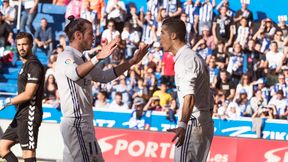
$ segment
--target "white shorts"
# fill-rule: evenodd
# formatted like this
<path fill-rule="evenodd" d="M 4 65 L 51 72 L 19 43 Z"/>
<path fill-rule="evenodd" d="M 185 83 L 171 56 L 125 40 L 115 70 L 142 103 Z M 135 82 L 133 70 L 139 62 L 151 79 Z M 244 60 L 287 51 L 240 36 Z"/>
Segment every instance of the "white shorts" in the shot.
<path fill-rule="evenodd" d="M 214 126 L 213 121 L 203 125 L 198 126 L 196 120 L 190 120 L 188 124 L 187 128 L 183 145 L 180 147 L 176 147 L 175 151 L 174 162 L 206 162 L 209 152 L 213 137 L 214 133 Z"/>
<path fill-rule="evenodd" d="M 100 147 L 97 141 L 95 136 L 95 132 L 93 124 L 84 123 L 82 122 L 79 127 L 78 125 L 77 127 L 70 124 L 69 122 L 61 121 L 61 132 L 63 139 L 64 143 L 64 147 L 63 160 L 65 162 L 104 162 L 104 161 Z"/>

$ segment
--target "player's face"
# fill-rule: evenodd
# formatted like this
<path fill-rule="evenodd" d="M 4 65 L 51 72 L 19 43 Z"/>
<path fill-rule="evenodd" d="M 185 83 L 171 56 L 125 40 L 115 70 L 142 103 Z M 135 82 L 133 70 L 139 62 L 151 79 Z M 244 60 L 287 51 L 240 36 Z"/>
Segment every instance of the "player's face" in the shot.
<path fill-rule="evenodd" d="M 83 39 L 81 43 L 84 50 L 90 50 L 95 39 L 94 36 L 92 26 L 91 24 L 87 24 L 86 22 L 85 26 L 86 24 L 86 29 L 83 35 Z"/>
<path fill-rule="evenodd" d="M 32 44 L 30 43 L 28 38 L 20 38 L 22 39 L 17 39 L 16 42 L 18 52 L 20 56 L 20 57 L 24 58 L 28 55 L 32 53 Z"/>
<path fill-rule="evenodd" d="M 164 25 L 161 30 L 160 41 L 161 46 L 162 46 L 164 51 L 168 51 L 171 49 L 172 43 L 171 45 L 171 40 L 170 33 L 168 31 L 166 26 Z"/>

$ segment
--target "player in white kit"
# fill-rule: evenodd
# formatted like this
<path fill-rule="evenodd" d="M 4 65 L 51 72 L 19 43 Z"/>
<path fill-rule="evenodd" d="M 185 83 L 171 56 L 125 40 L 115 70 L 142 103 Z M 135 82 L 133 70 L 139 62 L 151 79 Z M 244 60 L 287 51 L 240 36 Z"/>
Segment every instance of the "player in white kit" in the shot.
<path fill-rule="evenodd" d="M 187 46 L 185 40 L 185 24 L 181 20 L 173 18 L 168 18 L 163 21 L 161 34 L 160 38 L 160 42 L 164 50 L 175 54 L 175 66 L 174 64 L 175 72 L 175 80 L 180 106 L 179 122 L 177 128 L 167 130 L 176 133 L 172 141 L 177 139 L 174 162 L 206 162 L 212 140 L 214 133 L 213 121 L 211 116 L 213 99 L 211 98 L 209 86 L 209 75 L 208 68 L 204 60 Z"/>
<path fill-rule="evenodd" d="M 132 58 L 119 65 L 116 67 L 103 71 L 101 67 L 97 66 L 99 61 L 109 56 L 117 47 L 120 40 L 119 38 L 112 41 L 106 46 L 102 48 L 102 51 L 90 59 L 86 58 L 83 52 L 90 49 L 94 40 L 92 24 L 88 20 L 80 18 L 76 20 L 73 15 L 68 18 L 70 22 L 65 28 L 65 32 L 69 38 L 70 46 L 66 47 L 63 53 L 59 53 L 56 64 L 56 78 L 59 89 L 61 109 L 63 116 L 61 123 L 61 131 L 64 143 L 64 147 L 63 162 L 103 162 L 104 160 L 99 146 L 95 136 L 95 132 L 93 123 L 92 98 L 92 81 L 106 83 L 114 79 L 142 59 L 148 51 L 149 45 L 146 45 L 137 51 Z"/>

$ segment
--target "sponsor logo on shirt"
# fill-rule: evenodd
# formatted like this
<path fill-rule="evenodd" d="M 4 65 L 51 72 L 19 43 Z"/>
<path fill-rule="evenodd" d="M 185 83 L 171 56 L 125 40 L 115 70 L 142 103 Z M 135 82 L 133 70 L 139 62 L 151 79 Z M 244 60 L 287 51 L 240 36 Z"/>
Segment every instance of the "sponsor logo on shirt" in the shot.
<path fill-rule="evenodd" d="M 69 64 L 73 63 L 73 60 L 70 58 L 69 58 L 65 60 L 65 64 Z"/>
<path fill-rule="evenodd" d="M 32 77 L 31 78 L 31 74 L 28 73 L 28 80 L 32 81 L 30 80 L 37 81 L 38 81 L 38 78 Z"/>

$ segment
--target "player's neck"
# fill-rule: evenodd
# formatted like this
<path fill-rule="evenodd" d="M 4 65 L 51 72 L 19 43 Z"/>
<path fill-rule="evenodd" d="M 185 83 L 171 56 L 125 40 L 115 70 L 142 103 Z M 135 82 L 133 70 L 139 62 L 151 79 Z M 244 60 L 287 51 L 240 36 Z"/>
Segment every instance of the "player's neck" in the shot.
<path fill-rule="evenodd" d="M 70 46 L 77 50 L 81 53 L 83 53 L 84 50 L 83 50 L 78 42 L 74 41 L 70 43 Z"/>
<path fill-rule="evenodd" d="M 177 41 L 178 42 L 174 42 L 172 48 L 171 46 L 170 52 L 171 52 L 175 55 L 176 55 L 180 48 L 181 49 L 185 44 L 185 42 Z"/>

